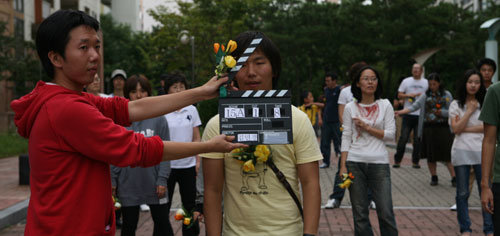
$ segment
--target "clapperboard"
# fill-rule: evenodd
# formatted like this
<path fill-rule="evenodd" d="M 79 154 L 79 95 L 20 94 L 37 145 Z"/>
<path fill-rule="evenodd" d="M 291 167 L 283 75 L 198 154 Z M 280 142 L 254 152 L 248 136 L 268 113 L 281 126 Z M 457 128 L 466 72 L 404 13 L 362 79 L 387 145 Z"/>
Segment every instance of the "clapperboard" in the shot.
<path fill-rule="evenodd" d="M 289 144 L 293 143 L 292 128 L 291 103 L 291 93 L 287 90 L 259 90 L 257 91 L 249 90 L 247 91 L 225 91 L 223 96 L 220 96 L 219 103 L 219 111 L 220 133 L 228 135 L 235 136 L 234 142 L 244 143 L 249 145 L 266 144 Z M 228 85 L 237 73 L 262 41 L 262 37 L 256 37 L 244 51 L 238 60 L 236 65 L 231 70 L 228 75 Z"/>
<path fill-rule="evenodd" d="M 291 98 L 291 93 L 287 90 L 249 90 L 245 91 L 230 91 L 227 96 L 219 98 L 219 112 L 220 128 L 221 134 L 235 136 L 235 142 L 243 143 L 251 145 L 262 144 L 289 144 L 293 143 L 292 129 Z"/>

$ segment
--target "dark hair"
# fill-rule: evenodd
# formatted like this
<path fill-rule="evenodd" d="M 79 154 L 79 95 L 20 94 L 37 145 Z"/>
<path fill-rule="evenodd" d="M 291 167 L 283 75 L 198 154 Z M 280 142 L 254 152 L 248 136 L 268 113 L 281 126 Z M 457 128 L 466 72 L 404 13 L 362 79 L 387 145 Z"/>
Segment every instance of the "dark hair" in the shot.
<path fill-rule="evenodd" d="M 334 72 L 326 72 L 325 74 L 325 78 L 327 77 L 331 77 L 333 81 L 334 80 L 337 80 L 338 78 L 338 74 Z"/>
<path fill-rule="evenodd" d="M 478 70 L 472 69 L 468 69 L 465 73 L 463 77 L 459 82 L 457 85 L 456 98 L 457 101 L 460 108 L 463 108 L 466 102 L 467 93 L 467 89 L 466 86 L 469 79 L 474 74 L 479 76 L 480 80 L 480 87 L 478 91 L 475 95 L 475 97 L 482 107 L 482 103 L 483 103 L 486 92 L 486 87 L 485 87 L 483 78 L 481 74 Z"/>
<path fill-rule="evenodd" d="M 277 85 L 277 81 L 281 73 L 281 58 L 279 50 L 273 42 L 266 35 L 261 32 L 255 31 L 246 31 L 236 36 L 234 40 L 237 44 L 237 49 L 230 54 L 236 59 L 237 61 L 250 44 L 255 37 L 262 37 L 262 40 L 256 50 L 260 50 L 266 57 L 271 63 L 273 76 L 272 80 L 272 84 L 273 88 Z"/>
<path fill-rule="evenodd" d="M 367 64 L 367 63 L 363 61 L 359 61 L 361 62 L 356 62 L 352 65 L 351 66 L 348 73 L 349 78 L 351 82 L 355 80 L 355 77 L 360 69 L 368 65 Z"/>
<path fill-rule="evenodd" d="M 493 68 L 493 72 L 496 72 L 496 65 L 495 61 L 489 58 L 482 58 L 484 59 L 480 59 L 477 64 L 477 70 L 480 70 L 481 67 L 486 64 L 491 66 Z"/>
<path fill-rule="evenodd" d="M 440 94 L 444 94 L 444 88 L 442 83 L 441 83 L 439 74 L 435 72 L 429 74 L 427 79 L 428 81 L 433 80 L 439 83 L 439 92 Z M 426 92 L 426 95 L 429 96 L 430 96 L 431 92 L 430 86 Z"/>
<path fill-rule="evenodd" d="M 69 35 L 71 30 L 79 26 L 84 25 L 93 29 L 97 32 L 99 29 L 99 22 L 94 18 L 81 11 L 71 10 L 59 10 L 51 15 L 42 22 L 39 27 L 36 36 L 36 46 L 39 57 L 45 71 L 50 78 L 54 78 L 54 68 L 48 56 L 49 51 L 53 51 L 61 55 L 65 60 L 65 48 L 70 39 Z"/>
<path fill-rule="evenodd" d="M 139 83 L 143 89 L 147 91 L 149 97 L 150 95 L 151 97 L 152 91 L 148 78 L 141 74 L 136 74 L 138 75 L 133 75 L 129 77 L 126 81 L 124 88 L 124 94 L 125 98 L 130 99 L 129 93 L 132 91 L 136 90 L 137 84 Z"/>
<path fill-rule="evenodd" d="M 352 82 L 351 87 L 351 91 L 353 95 L 354 98 L 356 98 L 357 102 L 361 102 L 362 98 L 362 93 L 360 88 L 357 84 L 360 80 L 361 75 L 363 71 L 370 69 L 374 72 L 378 80 L 377 81 L 377 87 L 374 95 L 376 100 L 380 98 L 383 92 L 382 87 L 383 87 L 381 78 L 380 77 L 378 72 L 372 67 L 368 65 L 366 66 L 365 66 L 360 69 Z"/>
<path fill-rule="evenodd" d="M 304 98 L 305 100 L 308 96 L 310 92 L 311 91 L 302 91 L 301 96 L 301 101 L 304 102 Z"/>
<path fill-rule="evenodd" d="M 167 95 L 169 90 L 169 89 L 173 84 L 178 83 L 183 83 L 186 89 L 188 89 L 188 85 L 186 79 L 184 75 L 180 73 L 171 73 L 169 74 L 163 74 L 161 77 L 161 79 L 165 81 L 165 83 L 164 90 Z"/>

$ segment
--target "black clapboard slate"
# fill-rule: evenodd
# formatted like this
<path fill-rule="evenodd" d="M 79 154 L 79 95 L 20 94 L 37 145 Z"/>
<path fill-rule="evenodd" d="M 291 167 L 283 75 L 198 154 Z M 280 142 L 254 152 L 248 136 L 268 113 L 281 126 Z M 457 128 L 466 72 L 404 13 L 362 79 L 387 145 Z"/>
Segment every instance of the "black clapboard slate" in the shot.
<path fill-rule="evenodd" d="M 236 137 L 234 142 L 244 143 L 249 145 L 266 144 L 293 144 L 292 127 L 291 100 L 291 92 L 287 90 L 249 90 L 245 91 L 229 91 L 227 97 L 223 97 L 219 98 L 219 114 L 220 130 L 221 134 L 231 135 Z"/>

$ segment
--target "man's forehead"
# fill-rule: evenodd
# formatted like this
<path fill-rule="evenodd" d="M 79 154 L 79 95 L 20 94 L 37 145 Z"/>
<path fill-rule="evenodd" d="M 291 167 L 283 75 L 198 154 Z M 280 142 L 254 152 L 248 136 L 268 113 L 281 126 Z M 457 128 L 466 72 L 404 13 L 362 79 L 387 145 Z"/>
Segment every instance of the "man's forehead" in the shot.
<path fill-rule="evenodd" d="M 100 38 L 97 32 L 92 27 L 85 25 L 81 25 L 77 27 L 76 27 L 71 30 L 69 34 L 70 40 L 75 40 L 79 42 L 84 42 L 95 41 L 100 42 Z"/>
<path fill-rule="evenodd" d="M 480 69 L 491 69 L 492 71 L 493 67 L 491 65 L 487 64 L 483 64 Z"/>

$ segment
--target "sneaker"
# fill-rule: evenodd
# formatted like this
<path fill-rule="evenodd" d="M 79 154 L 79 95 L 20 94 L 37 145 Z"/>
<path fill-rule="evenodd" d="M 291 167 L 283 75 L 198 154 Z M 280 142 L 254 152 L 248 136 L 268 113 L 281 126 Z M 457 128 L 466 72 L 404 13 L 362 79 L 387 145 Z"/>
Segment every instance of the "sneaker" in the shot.
<path fill-rule="evenodd" d="M 145 204 L 141 204 L 140 207 L 141 211 L 145 212 L 150 211 L 150 210 L 149 206 Z"/>
<path fill-rule="evenodd" d="M 392 167 L 395 168 L 400 168 L 401 164 L 400 166 L 400 163 L 395 163 L 395 165 L 394 163 Z"/>
<path fill-rule="evenodd" d="M 451 209 L 449 210 L 453 211 L 457 211 L 457 205 L 455 204 L 449 208 Z"/>
<path fill-rule="evenodd" d="M 456 177 L 453 177 L 451 181 L 453 187 L 456 187 L 457 185 L 456 181 Z"/>
<path fill-rule="evenodd" d="M 438 184 L 438 176 L 432 176 L 431 179 L 430 185 L 433 186 L 439 185 Z"/>
<path fill-rule="evenodd" d="M 420 169 L 422 167 L 418 164 L 415 164 L 415 163 L 411 166 L 416 169 Z"/>
<path fill-rule="evenodd" d="M 322 163 L 322 164 L 318 167 L 323 169 L 324 168 L 329 168 L 329 165 L 328 165 L 324 163 Z"/>
<path fill-rule="evenodd" d="M 376 205 L 374 201 L 371 201 L 369 205 L 369 209 L 374 209 L 375 210 L 376 209 Z"/>
<path fill-rule="evenodd" d="M 340 207 L 340 203 L 341 203 L 339 200 L 335 199 L 329 199 L 326 204 L 325 207 L 327 209 L 331 209 L 338 208 Z"/>

